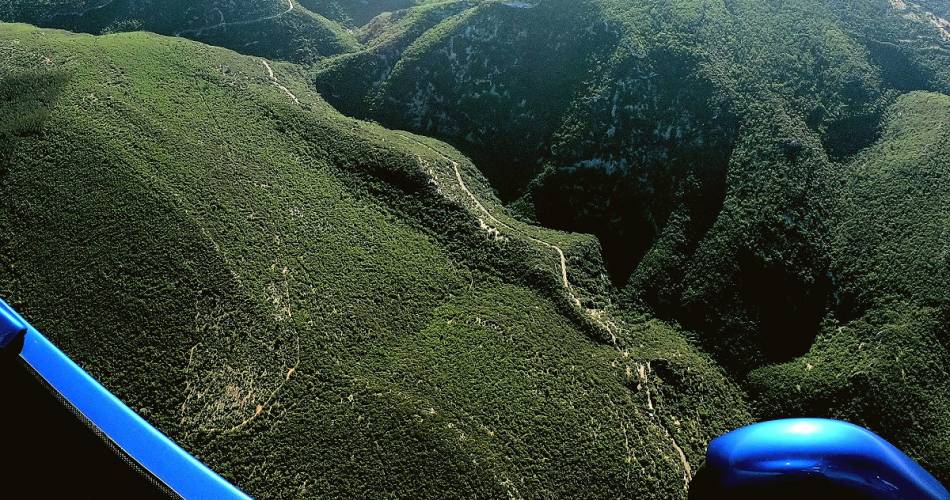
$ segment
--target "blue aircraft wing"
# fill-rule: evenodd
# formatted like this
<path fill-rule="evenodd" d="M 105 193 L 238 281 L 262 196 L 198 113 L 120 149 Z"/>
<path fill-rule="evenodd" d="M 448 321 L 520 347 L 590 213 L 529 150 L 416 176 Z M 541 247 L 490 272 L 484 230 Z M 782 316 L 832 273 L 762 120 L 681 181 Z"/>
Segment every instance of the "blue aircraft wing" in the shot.
<path fill-rule="evenodd" d="M 161 485 L 162 491 L 188 499 L 245 499 L 249 497 L 187 452 L 132 410 L 74 362 L 27 322 L 5 302 L 0 299 L 0 348 L 17 349 L 19 357 L 79 417 L 94 428 L 95 433 L 107 440 L 110 445 Z M 102 478 L 103 491 L 108 492 L 109 478 Z M 18 429 L 5 429 L 14 434 Z M 21 411 L 17 409 L 7 409 L 3 411 Z M 55 473 L 49 479 L 55 481 Z"/>

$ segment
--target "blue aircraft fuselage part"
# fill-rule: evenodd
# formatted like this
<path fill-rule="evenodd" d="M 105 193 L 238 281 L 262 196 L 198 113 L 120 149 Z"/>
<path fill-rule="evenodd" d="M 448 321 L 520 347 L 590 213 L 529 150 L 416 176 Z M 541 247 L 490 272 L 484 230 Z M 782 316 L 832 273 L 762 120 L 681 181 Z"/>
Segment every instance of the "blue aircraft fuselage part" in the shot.
<path fill-rule="evenodd" d="M 125 453 L 174 492 L 186 499 L 248 499 L 249 497 L 187 452 L 133 411 L 87 373 L 27 322 L 4 301 L 0 300 L 0 335 L 7 331 L 25 332 L 20 357 L 27 363 L 56 391 Z"/>
<path fill-rule="evenodd" d="M 727 492 L 751 485 L 764 485 L 772 481 L 794 477 L 816 477 L 876 499 L 905 499 L 948 500 L 950 495 L 940 482 L 908 456 L 882 438 L 867 429 L 842 421 L 813 418 L 795 418 L 764 422 L 743 427 L 713 440 L 707 449 L 707 466 L 718 473 L 719 490 Z"/>

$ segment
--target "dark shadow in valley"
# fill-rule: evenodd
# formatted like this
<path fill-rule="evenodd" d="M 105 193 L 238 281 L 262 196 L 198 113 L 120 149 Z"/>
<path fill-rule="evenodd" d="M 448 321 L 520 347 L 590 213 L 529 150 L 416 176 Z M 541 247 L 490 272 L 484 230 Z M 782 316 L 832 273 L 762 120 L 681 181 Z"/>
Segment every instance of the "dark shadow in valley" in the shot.
<path fill-rule="evenodd" d="M 747 255 L 743 255 L 739 264 L 746 270 L 742 289 L 745 303 L 752 305 L 754 315 L 758 323 L 758 347 L 769 362 L 782 362 L 789 361 L 808 352 L 820 330 L 820 324 L 826 313 L 831 286 L 831 282 L 826 273 L 805 281 L 793 270 L 779 264 L 762 262 Z"/>
<path fill-rule="evenodd" d="M 690 218 L 685 252 L 691 253 L 699 239 L 711 227 L 723 206 L 728 153 L 718 160 L 707 160 L 706 164 L 690 161 L 680 163 L 673 160 L 671 167 L 655 166 L 623 172 L 609 172 L 603 169 L 573 168 L 549 169 L 532 185 L 531 196 L 538 221 L 545 226 L 562 230 L 594 234 L 600 241 L 607 270 L 614 285 L 620 288 L 626 285 L 631 275 L 664 230 L 673 211 L 684 206 Z"/>

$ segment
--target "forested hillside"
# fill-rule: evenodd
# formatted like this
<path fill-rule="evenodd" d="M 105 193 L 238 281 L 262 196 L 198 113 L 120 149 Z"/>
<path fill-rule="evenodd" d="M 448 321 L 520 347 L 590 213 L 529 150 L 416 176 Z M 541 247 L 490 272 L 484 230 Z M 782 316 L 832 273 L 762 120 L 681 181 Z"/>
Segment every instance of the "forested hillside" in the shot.
<path fill-rule="evenodd" d="M 446 2 L 437 13 L 433 6 L 405 11 L 380 40 L 358 52 L 327 59 L 316 66 L 315 83 L 328 100 L 346 113 L 378 119 L 385 125 L 410 129 L 449 140 L 475 160 L 501 194 L 523 216 L 547 226 L 597 234 L 613 283 L 631 299 L 703 333 L 707 346 L 740 373 L 764 362 L 787 360 L 805 352 L 816 333 L 836 284 L 829 277 L 827 203 L 835 172 L 875 141 L 885 110 L 900 94 L 915 90 L 950 92 L 950 46 L 940 8 L 927 3 L 794 1 L 658 2 L 540 0 L 532 2 Z M 380 20 L 363 27 L 376 33 Z"/>
<path fill-rule="evenodd" d="M 307 0 L 302 0 L 302 4 L 313 11 L 338 22 L 345 26 L 356 27 L 363 26 L 375 17 L 379 15 L 407 9 L 420 5 L 429 4 L 445 3 L 446 0 Z"/>
<path fill-rule="evenodd" d="M 950 96 L 939 94 L 916 92 L 902 96 L 886 112 L 880 140 L 848 163 L 837 167 L 830 175 L 829 239 L 830 259 L 828 277 L 834 285 L 830 304 L 836 315 L 821 324 L 817 338 L 806 355 L 788 363 L 760 368 L 751 374 L 752 390 L 760 396 L 758 406 L 766 415 L 819 414 L 863 423 L 873 428 L 884 429 L 904 447 L 925 458 L 929 466 L 945 478 L 950 467 L 950 331 L 950 155 Z M 787 395 L 794 386 L 795 398 Z"/>
<path fill-rule="evenodd" d="M 680 496 L 709 439 L 750 419 L 741 391 L 675 328 L 640 316 L 622 331 L 608 326 L 608 314 L 582 308 L 574 301 L 582 292 L 561 279 L 581 273 L 557 259 L 562 247 L 591 245 L 589 238 L 527 226 L 508 217 L 472 165 L 445 144 L 342 117 L 309 89 L 298 69 L 184 41 L 142 33 L 93 37 L 5 24 L 0 30 L 0 45 L 9 56 L 0 67 L 2 180 L 0 285 L 6 298 L 119 397 L 253 496 L 611 495 L 621 492 L 656 498 Z"/>
<path fill-rule="evenodd" d="M 309 10 L 295 0 L 0 0 L 0 19 L 93 34 L 145 30 L 163 34 L 179 36 L 233 49 L 246 54 L 300 62 L 311 62 L 330 55 L 356 50 L 359 45 L 343 26 Z"/>
<path fill-rule="evenodd" d="M 202 1 L 165 9 L 145 0 L 0 0 L 0 19 L 93 33 L 144 30 L 185 37 L 236 51 L 143 33 L 91 37 L 4 24 L 2 72 L 3 216 L 3 288 L 59 342 L 189 448 L 257 495 L 463 495 L 681 497 L 710 437 L 755 418 L 830 416 L 865 425 L 901 447 L 943 481 L 950 481 L 950 22 L 948 3 L 938 0 L 525 0 Z M 240 54 L 287 60 L 275 64 Z"/>

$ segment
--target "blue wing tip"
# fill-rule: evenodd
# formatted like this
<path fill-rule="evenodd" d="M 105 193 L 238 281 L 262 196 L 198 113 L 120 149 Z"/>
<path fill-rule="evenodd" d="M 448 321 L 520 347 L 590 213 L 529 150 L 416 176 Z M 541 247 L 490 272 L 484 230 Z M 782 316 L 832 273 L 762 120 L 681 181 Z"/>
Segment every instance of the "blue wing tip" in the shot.
<path fill-rule="evenodd" d="M 764 422 L 740 428 L 713 440 L 707 449 L 707 466 L 715 471 L 722 489 L 727 490 L 753 484 L 760 486 L 770 481 L 785 481 L 792 477 L 811 477 L 861 492 L 873 498 L 901 498 L 950 499 L 950 495 L 940 482 L 904 453 L 868 429 L 843 421 L 815 418 L 794 418 Z"/>
<path fill-rule="evenodd" d="M 27 330 L 27 326 L 19 317 L 4 301 L 0 300 L 0 349 L 7 347 Z"/>

